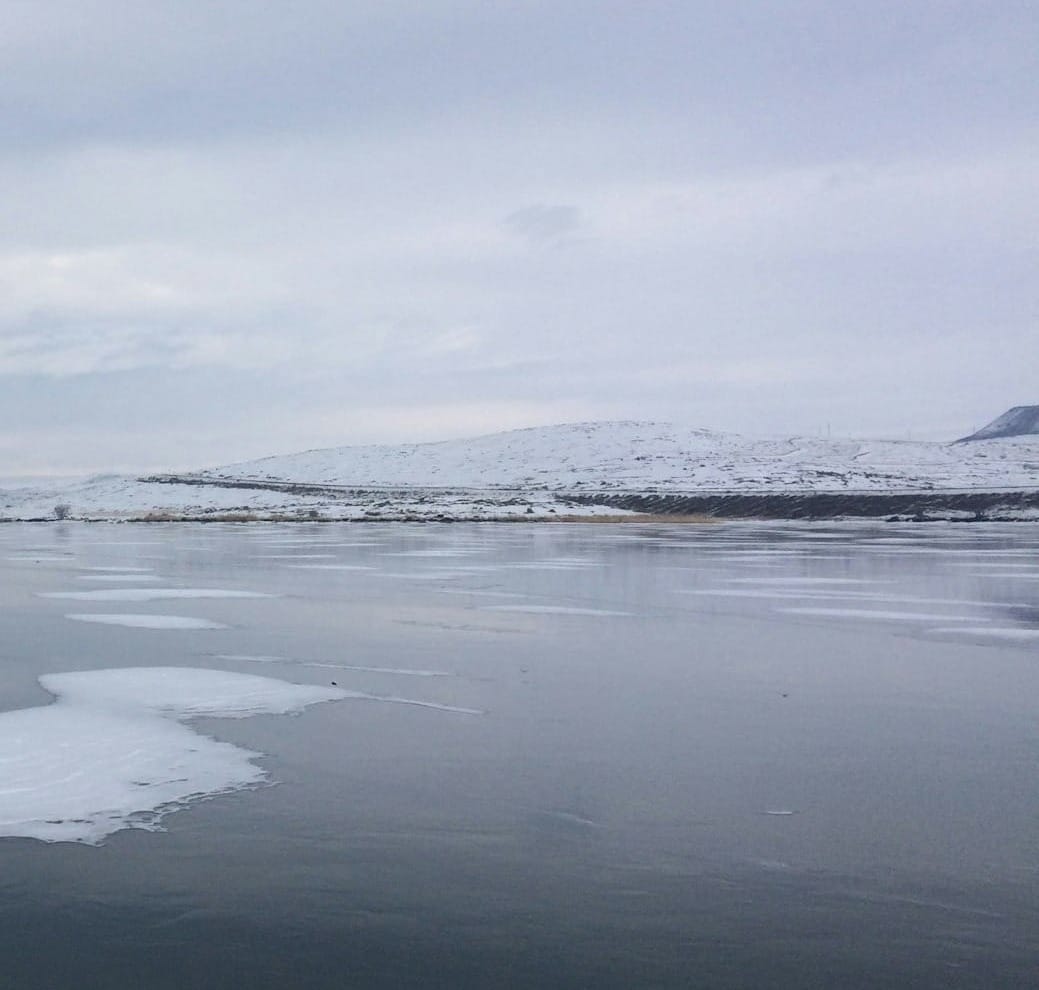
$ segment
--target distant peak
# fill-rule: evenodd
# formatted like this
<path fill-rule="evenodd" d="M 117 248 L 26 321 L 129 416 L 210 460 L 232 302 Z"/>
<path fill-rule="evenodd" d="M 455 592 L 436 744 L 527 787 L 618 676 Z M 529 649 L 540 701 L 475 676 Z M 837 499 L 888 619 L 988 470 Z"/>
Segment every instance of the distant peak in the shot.
<path fill-rule="evenodd" d="M 1039 405 L 1014 406 L 979 430 L 968 436 L 961 438 L 955 442 L 965 442 L 1028 435 L 1039 435 Z"/>

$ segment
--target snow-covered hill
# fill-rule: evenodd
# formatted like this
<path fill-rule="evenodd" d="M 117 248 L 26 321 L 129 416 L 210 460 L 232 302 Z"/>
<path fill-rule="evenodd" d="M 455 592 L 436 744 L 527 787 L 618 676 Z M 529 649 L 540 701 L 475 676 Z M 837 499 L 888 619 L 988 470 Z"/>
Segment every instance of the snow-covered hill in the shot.
<path fill-rule="evenodd" d="M 1039 404 L 1013 407 L 973 434 L 956 442 L 963 443 L 998 438 L 1024 436 L 1039 436 Z"/>
<path fill-rule="evenodd" d="M 339 447 L 271 457 L 201 472 L 205 477 L 231 479 L 244 478 L 355 486 L 428 486 L 557 490 L 692 491 L 705 489 L 732 491 L 871 491 L 979 488 L 1039 488 L 1039 437 L 1022 437 L 965 445 L 904 441 L 868 441 L 809 438 L 758 438 L 681 427 L 667 423 L 622 421 L 572 424 L 518 430 L 470 439 L 410 445 Z"/>
<path fill-rule="evenodd" d="M 806 438 L 755 438 L 651 422 L 624 421 L 559 425 L 435 443 L 331 448 L 265 458 L 148 482 L 128 477 L 104 476 L 68 485 L 0 490 L 0 518 L 53 518 L 56 505 L 69 505 L 72 517 L 109 518 L 175 517 L 210 518 L 223 513 L 302 518 L 478 518 L 614 513 L 608 506 L 570 503 L 565 494 L 612 493 L 850 493 L 1039 491 L 1039 436 L 1021 436 L 958 444 Z M 1028 518 L 1036 509 L 1014 510 L 1004 517 Z"/>

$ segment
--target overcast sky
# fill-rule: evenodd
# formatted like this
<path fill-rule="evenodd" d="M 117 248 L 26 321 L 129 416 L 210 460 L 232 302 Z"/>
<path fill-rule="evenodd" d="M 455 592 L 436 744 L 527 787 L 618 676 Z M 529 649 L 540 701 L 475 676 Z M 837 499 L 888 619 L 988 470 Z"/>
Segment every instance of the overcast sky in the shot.
<path fill-rule="evenodd" d="M 450 438 L 522 426 L 591 419 L 656 419 L 748 433 L 955 438 L 1016 404 L 1039 402 L 1039 100 L 1039 6 L 1032 0 L 370 0 L 134 0 L 2 0 L 0 107 L 0 474 L 199 466 L 318 446 Z"/>

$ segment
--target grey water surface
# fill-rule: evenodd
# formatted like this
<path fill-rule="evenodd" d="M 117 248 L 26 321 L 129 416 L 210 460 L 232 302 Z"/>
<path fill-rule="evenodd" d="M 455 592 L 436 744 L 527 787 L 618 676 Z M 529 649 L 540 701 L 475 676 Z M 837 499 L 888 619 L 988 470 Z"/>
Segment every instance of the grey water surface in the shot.
<path fill-rule="evenodd" d="M 376 696 L 317 705 L 298 715 L 195 721 L 204 734 L 260 752 L 275 785 L 194 802 L 162 819 L 165 831 L 121 830 L 99 846 L 0 839 L 0 985 L 13 988 L 683 987 L 1022 988 L 1039 985 L 1039 526 L 1021 525 L 733 525 L 9 524 L 0 530 L 0 710 L 48 703 L 36 677 L 44 673 L 147 665 L 205 667 L 343 687 Z M 278 597 L 104 601 L 40 597 L 58 592 L 149 587 L 254 591 Z M 68 620 L 67 613 L 193 616 L 227 628 L 149 629 Z"/>

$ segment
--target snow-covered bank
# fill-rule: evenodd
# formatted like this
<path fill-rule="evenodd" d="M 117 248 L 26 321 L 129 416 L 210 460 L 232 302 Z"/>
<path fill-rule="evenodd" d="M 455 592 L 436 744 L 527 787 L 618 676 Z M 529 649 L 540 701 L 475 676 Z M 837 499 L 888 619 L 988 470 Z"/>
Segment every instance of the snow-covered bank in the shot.
<path fill-rule="evenodd" d="M 106 476 L 68 485 L 0 491 L 0 520 L 54 520 L 57 513 L 72 519 L 165 521 L 184 519 L 242 521 L 269 519 L 283 521 L 334 520 L 477 520 L 545 518 L 566 514 L 587 517 L 627 514 L 622 510 L 599 505 L 572 506 L 553 492 L 535 491 L 399 488 L 391 491 L 366 489 L 345 491 L 318 489 L 307 492 L 264 487 L 226 487 L 226 482 L 207 483 L 192 475 L 192 484 L 157 482 L 135 478 Z"/>
<path fill-rule="evenodd" d="M 560 425 L 436 443 L 332 448 L 272 457 L 158 479 L 100 476 L 78 483 L 0 491 L 0 516 L 12 519 L 54 518 L 56 507 L 67 506 L 70 517 L 98 519 L 192 518 L 379 519 L 494 519 L 613 515 L 625 510 L 620 495 L 697 496 L 711 494 L 818 497 L 822 496 L 1039 492 L 1039 436 L 1020 436 L 961 443 L 803 438 L 756 438 L 656 423 L 627 421 Z M 1011 500 L 1003 507 L 992 501 L 990 518 L 1032 518 L 1036 512 Z M 818 515 L 842 514 L 829 503 Z"/>

